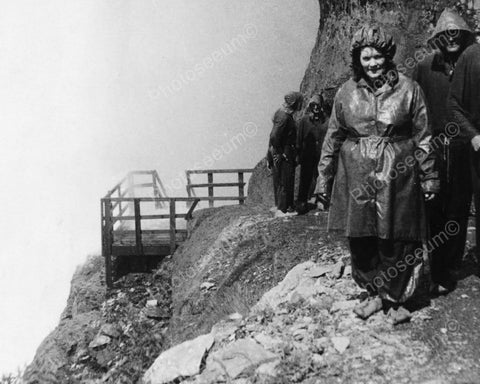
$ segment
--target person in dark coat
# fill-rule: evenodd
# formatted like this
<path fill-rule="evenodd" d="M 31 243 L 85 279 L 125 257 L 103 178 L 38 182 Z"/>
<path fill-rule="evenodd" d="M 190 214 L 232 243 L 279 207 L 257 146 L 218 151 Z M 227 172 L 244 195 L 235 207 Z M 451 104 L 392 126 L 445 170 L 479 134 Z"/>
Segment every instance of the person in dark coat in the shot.
<path fill-rule="evenodd" d="M 393 59 L 396 49 L 393 38 L 377 26 L 366 25 L 354 34 L 351 47 L 353 77 L 342 85 L 336 94 L 319 165 L 319 175 L 315 192 L 324 196 L 330 182 L 334 177 L 328 221 L 328 230 L 338 232 L 348 237 L 351 254 L 352 274 L 355 281 L 370 294 L 370 298 L 357 305 L 353 311 L 361 318 L 366 318 L 383 308 L 389 308 L 388 314 L 393 324 L 408 320 L 410 315 L 403 305 L 412 296 L 419 284 L 424 263 L 428 256 L 425 247 L 427 232 L 425 201 L 432 199 L 439 188 L 438 175 L 434 167 L 434 157 L 430 150 L 431 133 L 424 96 L 418 84 L 396 71 Z"/>
<path fill-rule="evenodd" d="M 417 81 L 424 92 L 429 110 L 432 123 L 432 147 L 436 154 L 441 183 L 439 196 L 427 205 L 432 240 L 438 239 L 431 253 L 431 275 L 433 283 L 432 290 L 440 293 L 454 289 L 462 261 L 466 240 L 468 218 L 471 198 L 471 188 L 465 188 L 470 185 L 469 148 L 469 142 L 458 136 L 458 131 L 449 122 L 447 118 L 447 101 L 450 85 L 458 58 L 465 48 L 473 42 L 473 34 L 464 20 L 454 11 L 447 8 L 443 11 L 438 20 L 432 37 L 428 43 L 432 46 L 439 49 L 417 65 L 413 74 L 413 79 Z M 443 236 L 446 225 L 451 221 L 458 223 L 458 231 L 456 235 Z"/>
<path fill-rule="evenodd" d="M 272 170 L 274 187 L 275 203 L 277 209 L 283 213 L 294 212 L 294 192 L 296 149 L 296 124 L 292 114 L 301 109 L 303 100 L 303 95 L 299 92 L 291 92 L 284 96 L 285 101 L 282 107 L 275 112 L 273 119 L 273 127 L 270 135 L 269 144 L 269 154 L 267 154 L 267 161 L 269 156 L 272 163 Z"/>
<path fill-rule="evenodd" d="M 480 46 L 477 42 L 467 47 L 460 57 L 457 63 L 450 88 L 450 93 L 448 99 L 448 109 L 450 121 L 458 126 L 460 132 L 459 136 L 468 143 L 468 152 L 471 175 L 471 179 L 463 184 L 463 188 L 469 192 L 473 190 L 476 213 L 475 217 L 476 233 L 476 252 L 477 260 L 480 260 L 480 85 Z M 466 169 L 469 166 L 465 164 Z"/>
<path fill-rule="evenodd" d="M 312 184 L 317 179 L 318 173 L 317 168 L 321 153 L 321 149 L 328 125 L 328 120 L 323 108 L 323 98 L 319 95 L 314 95 L 310 100 L 307 107 L 307 114 L 301 120 L 298 127 L 297 136 L 297 150 L 298 162 L 300 166 L 300 179 L 297 203 L 297 210 L 300 214 L 308 212 L 307 202 L 313 193 Z"/>

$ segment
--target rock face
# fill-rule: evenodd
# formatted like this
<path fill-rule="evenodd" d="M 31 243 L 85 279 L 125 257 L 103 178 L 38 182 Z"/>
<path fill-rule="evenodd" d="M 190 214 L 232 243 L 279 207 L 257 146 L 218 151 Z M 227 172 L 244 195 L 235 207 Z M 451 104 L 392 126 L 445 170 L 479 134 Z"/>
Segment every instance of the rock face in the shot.
<path fill-rule="evenodd" d="M 310 61 L 301 85 L 301 91 L 308 97 L 315 93 L 326 89 L 325 94 L 327 101 L 332 102 L 337 87 L 350 77 L 350 62 L 349 49 L 352 33 L 364 23 L 369 22 L 374 22 L 380 25 L 393 34 L 397 43 L 397 53 L 394 59 L 398 66 L 402 65 L 406 73 L 410 74 L 415 63 L 415 51 L 425 46 L 433 26 L 440 14 L 446 6 L 454 7 L 473 24 L 473 13 L 468 8 L 470 2 L 451 0 L 399 1 L 392 0 L 319 0 L 320 14 L 320 25 L 316 43 L 311 55 Z"/>
<path fill-rule="evenodd" d="M 100 308 L 105 296 L 105 288 L 103 284 L 103 258 L 96 257 L 88 260 L 85 265 L 77 269 L 72 280 L 71 289 L 66 308 L 61 317 L 59 325 L 42 343 L 37 350 L 33 361 L 25 372 L 24 379 L 26 383 L 68 382 L 69 378 L 64 376 L 62 369 L 68 362 L 69 356 L 73 356 L 79 351 L 87 349 L 90 340 L 96 335 L 91 326 L 101 318 Z M 103 343 L 106 335 L 96 341 Z"/>
<path fill-rule="evenodd" d="M 273 179 L 270 171 L 267 167 L 266 159 L 262 159 L 256 166 L 249 181 L 248 188 L 248 193 L 247 204 L 251 206 L 259 205 L 264 206 L 269 208 L 274 206 Z"/>
<path fill-rule="evenodd" d="M 204 214 L 201 222 L 197 222 L 197 226 L 190 240 L 175 252 L 172 282 L 173 286 L 173 322 L 174 342 L 178 343 L 209 331 L 212 325 L 223 317 L 235 312 L 246 313 L 252 305 L 256 303 L 263 293 L 281 280 L 290 269 L 298 263 L 314 257 L 320 245 L 327 241 L 325 232 L 326 214 L 301 216 L 294 218 L 274 218 L 272 213 L 259 207 L 239 206 L 217 208 Z M 210 289 L 202 289 L 204 282 L 209 282 Z"/>

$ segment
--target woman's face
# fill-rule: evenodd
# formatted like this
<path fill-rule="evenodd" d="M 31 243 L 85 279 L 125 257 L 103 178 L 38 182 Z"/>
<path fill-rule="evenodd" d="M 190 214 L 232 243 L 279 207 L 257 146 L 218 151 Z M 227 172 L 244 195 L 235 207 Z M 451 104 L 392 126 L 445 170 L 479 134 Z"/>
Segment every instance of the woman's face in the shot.
<path fill-rule="evenodd" d="M 372 47 L 363 47 L 360 52 L 360 62 L 366 75 L 373 80 L 377 79 L 385 73 L 386 59 L 382 53 L 376 49 Z"/>

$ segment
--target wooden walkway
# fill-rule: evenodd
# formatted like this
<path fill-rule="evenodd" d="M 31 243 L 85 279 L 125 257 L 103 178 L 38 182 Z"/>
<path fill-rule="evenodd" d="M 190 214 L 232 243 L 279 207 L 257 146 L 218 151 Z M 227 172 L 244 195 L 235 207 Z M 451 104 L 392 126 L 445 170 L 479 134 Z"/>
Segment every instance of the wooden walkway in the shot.
<path fill-rule="evenodd" d="M 105 258 L 106 278 L 107 287 L 111 288 L 116 274 L 114 259 L 118 256 L 138 257 L 143 256 L 164 256 L 173 254 L 176 248 L 188 238 L 188 221 L 192 218 L 192 214 L 200 201 L 207 200 L 211 208 L 215 201 L 237 201 L 242 205 L 246 198 L 244 191 L 245 182 L 243 180 L 244 173 L 253 171 L 249 169 L 243 169 L 223 170 L 193 170 L 187 171 L 187 192 L 189 197 L 167 197 L 165 189 L 156 171 L 132 171 L 101 199 L 102 254 Z M 215 173 L 230 174 L 237 174 L 238 181 L 226 183 L 213 183 L 213 177 Z M 238 187 L 238 195 L 222 196 L 214 196 L 215 187 Z M 206 174 L 208 178 L 208 183 L 191 183 L 191 174 Z M 196 196 L 195 188 L 208 188 L 208 196 Z M 182 218 L 182 222 L 176 222 Z"/>

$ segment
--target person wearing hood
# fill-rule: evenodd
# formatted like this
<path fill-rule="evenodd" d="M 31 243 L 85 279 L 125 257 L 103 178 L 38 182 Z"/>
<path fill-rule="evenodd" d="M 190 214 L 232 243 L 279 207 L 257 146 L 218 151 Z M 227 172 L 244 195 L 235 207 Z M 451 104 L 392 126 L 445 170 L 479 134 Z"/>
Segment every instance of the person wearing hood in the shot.
<path fill-rule="evenodd" d="M 299 92 L 291 92 L 285 95 L 283 106 L 275 112 L 273 119 L 273 125 L 269 141 L 269 149 L 267 155 L 267 160 L 272 170 L 274 188 L 275 204 L 278 210 L 283 213 L 294 212 L 294 192 L 296 149 L 296 125 L 293 114 L 301 109 L 303 101 L 303 95 Z"/>
<path fill-rule="evenodd" d="M 470 176 L 468 141 L 458 136 L 458 131 L 449 121 L 447 117 L 447 98 L 458 58 L 465 49 L 473 42 L 474 38 L 472 31 L 458 13 L 447 8 L 441 13 L 432 36 L 429 40 L 429 45 L 438 49 L 417 65 L 413 74 L 413 79 L 419 83 L 425 95 L 432 123 L 432 148 L 436 154 L 440 178 L 440 192 L 437 199 L 430 202 L 427 206 L 432 239 L 442 238 L 442 233 L 446 233 L 446 224 L 452 221 L 458 223 L 458 233 L 449 236 L 434 247 L 431 253 L 431 275 L 433 284 L 431 288 L 434 292 L 441 293 L 454 289 L 461 265 L 466 241 L 467 225 L 472 191 L 468 188 Z"/>
<path fill-rule="evenodd" d="M 307 202 L 313 192 L 312 185 L 318 175 L 317 168 L 321 153 L 321 149 L 328 125 L 328 120 L 323 108 L 324 103 L 321 95 L 314 95 L 310 100 L 307 107 L 307 113 L 301 120 L 298 127 L 297 136 L 297 150 L 298 162 L 300 166 L 300 180 L 298 194 L 297 210 L 300 214 L 308 212 Z"/>
<path fill-rule="evenodd" d="M 480 260 L 480 85 L 480 46 L 477 42 L 467 47 L 458 59 L 451 83 L 449 96 L 447 102 L 447 106 L 449 119 L 459 130 L 459 137 L 467 143 L 464 148 L 468 158 L 464 165 L 465 172 L 470 172 L 471 179 L 467 178 L 461 186 L 470 197 L 473 190 L 475 209 L 475 218 L 476 254 L 477 260 Z"/>
<path fill-rule="evenodd" d="M 425 247 L 427 232 L 425 201 L 432 199 L 439 188 L 439 179 L 434 167 L 434 157 L 429 148 L 431 132 L 424 95 L 418 84 L 397 71 L 393 59 L 396 49 L 394 39 L 379 27 L 374 25 L 366 25 L 354 34 L 351 45 L 352 77 L 340 87 L 336 94 L 319 165 L 319 175 L 315 192 L 325 199 L 329 183 L 333 180 L 327 228 L 347 237 L 351 254 L 352 276 L 359 286 L 367 291 L 369 298 L 359 303 L 353 310 L 358 316 L 365 319 L 383 308 L 394 325 L 407 320 L 412 316 L 404 305 L 413 295 L 421 281 L 424 263 L 428 257 Z"/>

